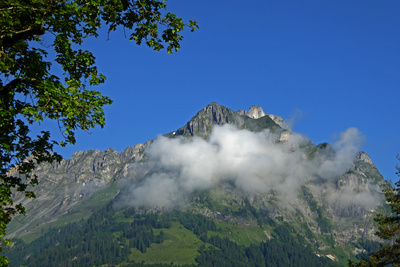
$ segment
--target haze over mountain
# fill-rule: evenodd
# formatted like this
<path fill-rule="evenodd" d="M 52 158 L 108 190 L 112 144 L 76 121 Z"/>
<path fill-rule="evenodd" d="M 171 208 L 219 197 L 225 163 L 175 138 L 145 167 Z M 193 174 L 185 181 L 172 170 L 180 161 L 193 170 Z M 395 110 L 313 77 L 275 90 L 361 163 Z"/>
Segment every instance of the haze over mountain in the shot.
<path fill-rule="evenodd" d="M 269 240 L 279 224 L 288 223 L 305 242 L 324 255 L 331 255 L 336 262 L 341 257 L 352 257 L 368 250 L 363 242 L 377 241 L 372 217 L 377 209 L 382 209 L 383 199 L 380 186 L 385 182 L 367 154 L 358 150 L 365 137 L 355 128 L 350 128 L 341 133 L 339 140 L 331 145 L 325 143 L 316 145 L 306 137 L 292 131 L 279 115 L 266 115 L 261 107 L 253 106 L 247 111 L 233 111 L 216 103 L 211 103 L 198 112 L 185 126 L 148 142 L 130 147 L 119 153 L 111 149 L 101 152 L 97 150 L 74 153 L 72 157 L 57 163 L 38 166 L 35 172 L 40 178 L 40 184 L 33 189 L 38 197 L 33 200 L 21 200 L 27 208 L 27 217 L 18 217 L 12 222 L 8 233 L 10 237 L 22 237 L 26 240 L 31 241 L 44 233 L 49 226 L 58 227 L 88 216 L 110 201 L 115 210 L 134 208 L 138 211 L 169 213 L 177 211 L 203 215 L 217 222 L 246 229 L 253 227 L 262 230 L 253 241 Z M 240 244 L 240 240 L 232 240 Z"/>

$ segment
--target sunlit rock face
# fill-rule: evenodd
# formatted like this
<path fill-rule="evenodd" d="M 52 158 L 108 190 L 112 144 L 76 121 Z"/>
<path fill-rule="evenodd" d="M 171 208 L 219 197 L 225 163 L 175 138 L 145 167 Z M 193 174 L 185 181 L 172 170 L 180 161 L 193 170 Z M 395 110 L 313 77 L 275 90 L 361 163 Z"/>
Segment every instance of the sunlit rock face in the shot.
<path fill-rule="evenodd" d="M 289 128 L 288 127 L 284 120 L 283 120 L 281 116 L 277 115 L 273 115 L 269 114 L 268 116 L 277 124 L 281 127 L 285 129 Z"/>
<path fill-rule="evenodd" d="M 259 106 L 254 105 L 250 107 L 249 111 L 239 110 L 238 109 L 237 114 L 247 116 L 253 119 L 257 119 L 267 116 L 271 119 L 278 125 L 282 128 L 285 129 L 287 128 L 287 125 L 281 116 L 277 115 L 267 114 L 264 112 L 263 108 Z"/>
<path fill-rule="evenodd" d="M 208 105 L 201 110 L 183 127 L 167 135 L 168 137 L 187 136 L 198 136 L 207 138 L 210 134 L 214 125 L 221 125 L 230 124 L 235 126 L 239 129 L 246 129 L 257 132 L 267 129 L 273 130 L 277 129 L 281 130 L 281 127 L 275 121 L 265 114 L 262 108 L 258 106 L 253 106 L 247 111 L 242 110 L 234 111 L 228 108 L 213 102 Z M 275 118 L 279 121 L 280 118 Z"/>
<path fill-rule="evenodd" d="M 373 163 L 370 157 L 364 152 L 359 152 L 356 157 L 356 159 L 357 159 L 369 164 L 373 164 Z"/>
<path fill-rule="evenodd" d="M 256 119 L 263 117 L 266 115 L 263 110 L 262 107 L 253 105 L 253 107 L 252 105 L 247 113 L 246 111 L 246 115 L 251 118 Z"/>

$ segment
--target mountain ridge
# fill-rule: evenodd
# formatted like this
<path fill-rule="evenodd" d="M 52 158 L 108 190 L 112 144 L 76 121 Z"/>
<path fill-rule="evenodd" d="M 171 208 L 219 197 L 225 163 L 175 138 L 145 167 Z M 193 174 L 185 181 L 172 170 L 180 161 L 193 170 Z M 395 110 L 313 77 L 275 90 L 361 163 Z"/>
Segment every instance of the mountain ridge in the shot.
<path fill-rule="evenodd" d="M 268 128 L 273 129 L 280 127 L 277 122 L 281 123 L 282 119 L 278 116 L 270 115 L 265 114 L 262 108 L 258 106 L 251 106 L 249 111 L 239 110 L 236 112 L 230 109 L 220 105 L 213 101 L 201 110 L 184 126 L 173 132 L 165 135 L 169 137 L 180 136 L 195 136 L 208 137 L 214 125 L 221 125 L 230 124 L 234 125 L 240 129 L 250 129 L 253 131 L 260 131 Z M 257 123 L 254 123 L 256 119 Z"/>
<path fill-rule="evenodd" d="M 371 195 L 379 199 L 378 187 L 384 180 L 368 155 L 364 152 L 358 152 L 346 173 L 329 185 L 323 186 L 326 180 L 318 176 L 307 178 L 306 183 L 300 187 L 294 203 L 290 202 L 282 206 L 275 192 L 245 194 L 229 181 L 223 180 L 215 187 L 202 191 L 195 191 L 187 196 L 192 204 L 182 209 L 200 214 L 215 220 L 244 227 L 263 227 L 267 218 L 279 223 L 281 220 L 293 224 L 299 233 L 305 237 L 308 243 L 321 249 L 329 249 L 329 244 L 343 248 L 353 240 L 364 238 L 374 241 L 378 240 L 374 235 L 375 230 L 372 219 L 375 208 L 360 206 L 355 198 L 352 205 L 343 206 L 340 197 L 348 197 L 350 192 L 357 191 L 360 198 Z M 107 203 L 122 193 L 121 189 L 127 189 L 126 183 L 136 183 L 151 176 L 152 170 L 157 164 L 153 162 L 147 151 L 155 140 L 151 140 L 143 144 L 138 144 L 119 153 L 112 149 L 103 151 L 93 150 L 75 152 L 70 159 L 38 167 L 35 172 L 41 179 L 39 186 L 34 188 L 38 198 L 33 200 L 21 200 L 27 208 L 27 217 L 19 218 L 9 226 L 9 237 L 26 236 L 38 236 L 37 231 L 49 225 L 57 225 L 57 221 L 68 223 L 80 218 L 89 216 L 101 203 Z M 214 102 L 198 112 L 185 126 L 165 135 L 169 139 L 200 137 L 207 141 L 213 134 L 213 127 L 224 127 L 228 124 L 233 125 L 238 131 L 245 130 L 256 135 L 266 131 L 281 144 L 289 142 L 296 134 L 290 131 L 281 117 L 265 114 L 261 107 L 253 106 L 247 111 L 240 110 L 235 112 Z M 330 145 L 326 144 L 315 145 L 310 141 L 301 146 L 290 146 L 289 154 L 304 150 L 309 159 L 319 158 L 321 154 L 325 160 L 335 157 L 336 153 Z M 248 211 L 239 213 L 245 206 Z M 271 235 L 270 230 L 266 230 L 266 236 Z M 357 249 L 353 248 L 352 254 L 357 254 Z M 328 232 L 333 240 L 328 238 Z"/>

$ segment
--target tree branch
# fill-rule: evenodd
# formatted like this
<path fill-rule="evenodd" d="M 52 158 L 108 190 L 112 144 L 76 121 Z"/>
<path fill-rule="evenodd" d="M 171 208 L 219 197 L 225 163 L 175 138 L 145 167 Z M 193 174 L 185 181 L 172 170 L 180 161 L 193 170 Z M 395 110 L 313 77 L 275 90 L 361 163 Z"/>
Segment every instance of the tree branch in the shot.
<path fill-rule="evenodd" d="M 13 34 L 11 37 L 7 36 L 4 33 L 0 38 L 0 42 L 6 47 L 11 47 L 21 40 L 25 40 L 29 39 L 35 35 L 42 35 L 45 33 L 45 29 L 43 25 L 41 24 L 34 24 L 33 26 L 31 25 L 27 28 L 19 31 L 11 32 Z"/>
<path fill-rule="evenodd" d="M 3 108 L 7 108 L 8 104 L 9 106 L 10 101 L 9 96 L 10 98 L 10 92 L 14 91 L 17 87 L 18 85 L 23 84 L 23 83 L 31 86 L 37 84 L 38 80 L 34 78 L 28 79 L 23 79 L 17 78 L 5 85 L 6 86 L 0 86 L 0 99 L 2 100 Z"/>

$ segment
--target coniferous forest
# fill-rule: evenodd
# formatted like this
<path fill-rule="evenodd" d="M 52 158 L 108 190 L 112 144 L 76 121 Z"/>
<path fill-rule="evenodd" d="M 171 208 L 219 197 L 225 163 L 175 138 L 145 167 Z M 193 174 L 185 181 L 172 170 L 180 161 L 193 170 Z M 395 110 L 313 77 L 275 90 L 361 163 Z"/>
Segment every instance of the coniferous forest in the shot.
<path fill-rule="evenodd" d="M 174 262 L 162 263 L 147 263 L 135 260 L 134 253 L 143 253 L 156 244 L 160 244 L 169 238 L 165 233 L 174 224 L 193 233 L 198 239 L 200 243 L 193 264 L 179 264 L 179 266 L 338 266 L 337 263 L 325 257 L 318 257 L 302 237 L 296 234 L 292 226 L 284 222 L 274 225 L 271 239 L 260 243 L 247 246 L 240 245 L 228 238 L 221 235 L 222 231 L 213 220 L 202 215 L 179 211 L 160 213 L 143 212 L 133 209 L 115 210 L 111 202 L 92 214 L 89 218 L 60 227 L 51 228 L 48 232 L 27 245 L 21 240 L 16 240 L 11 249 L 5 248 L 6 254 L 10 259 L 11 266 L 99 266 L 103 265 L 112 266 L 175 266 Z"/>

